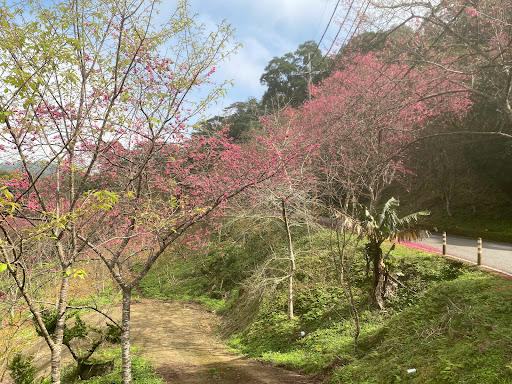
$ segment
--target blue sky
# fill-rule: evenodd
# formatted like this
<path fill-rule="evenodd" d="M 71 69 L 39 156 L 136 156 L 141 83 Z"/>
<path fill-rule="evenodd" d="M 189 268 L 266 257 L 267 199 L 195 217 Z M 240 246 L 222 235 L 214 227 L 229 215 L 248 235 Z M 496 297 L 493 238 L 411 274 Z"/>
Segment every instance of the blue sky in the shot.
<path fill-rule="evenodd" d="M 209 109 L 209 113 L 220 113 L 222 109 L 237 101 L 244 101 L 252 96 L 260 98 L 264 91 L 264 87 L 260 85 L 259 79 L 263 72 L 264 68 L 273 57 L 283 55 L 288 52 L 293 52 L 302 43 L 309 40 L 319 41 L 328 23 L 330 17 L 336 5 L 337 0 L 189 0 L 193 10 L 206 25 L 216 25 L 226 18 L 236 30 L 236 40 L 242 43 L 243 47 L 238 52 L 230 61 L 220 66 L 217 75 L 223 79 L 233 79 L 235 83 L 234 87 L 228 90 L 227 96 Z M 325 53 L 338 29 L 338 25 L 333 21 L 322 43 L 321 47 Z M 339 13 L 344 10 L 340 6 Z"/>

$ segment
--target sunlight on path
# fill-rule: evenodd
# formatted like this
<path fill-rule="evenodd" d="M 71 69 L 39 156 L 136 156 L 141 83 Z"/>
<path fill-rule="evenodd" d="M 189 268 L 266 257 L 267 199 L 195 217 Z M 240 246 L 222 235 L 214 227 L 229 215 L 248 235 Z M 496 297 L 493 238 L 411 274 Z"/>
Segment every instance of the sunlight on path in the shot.
<path fill-rule="evenodd" d="M 184 384 L 222 383 L 229 384 L 309 384 L 314 382 L 295 373 L 236 355 L 227 351 L 215 333 L 215 328 L 218 324 L 218 318 L 197 304 L 168 301 L 145 300 L 140 303 L 134 303 L 132 307 L 132 344 L 143 347 L 143 356 L 154 364 L 160 374 L 165 378 L 167 383 Z"/>

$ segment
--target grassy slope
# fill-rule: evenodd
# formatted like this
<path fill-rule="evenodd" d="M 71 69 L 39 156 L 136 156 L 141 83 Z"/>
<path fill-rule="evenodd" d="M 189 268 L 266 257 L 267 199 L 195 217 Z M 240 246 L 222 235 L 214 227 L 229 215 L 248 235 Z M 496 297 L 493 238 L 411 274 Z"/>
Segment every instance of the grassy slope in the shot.
<path fill-rule="evenodd" d="M 182 253 L 175 251 L 172 255 L 167 255 L 159 259 L 156 264 L 138 286 L 143 296 L 162 299 L 173 298 L 198 300 L 211 309 L 219 310 L 226 309 L 238 295 L 239 284 L 250 275 L 255 266 L 268 256 L 269 251 L 266 247 L 264 238 L 253 236 L 244 241 L 243 246 L 229 238 L 211 245 L 209 249 L 193 252 L 187 250 Z M 248 249 L 252 249 L 249 255 Z"/>
<path fill-rule="evenodd" d="M 253 238 L 244 243 L 225 242 L 219 246 L 230 244 L 222 250 L 216 249 L 201 257 L 162 261 L 142 283 L 143 292 L 155 296 L 215 297 L 209 303 L 226 310 L 226 328 L 231 330 L 230 342 L 233 348 L 247 355 L 291 367 L 323 377 L 330 383 L 390 383 L 394 382 L 471 383 L 500 383 L 512 381 L 512 331 L 508 325 L 512 314 L 512 281 L 483 272 L 459 263 L 415 250 L 398 247 L 391 260 L 391 271 L 408 289 L 400 287 L 388 301 L 388 312 L 382 313 L 370 310 L 367 299 L 369 282 L 365 277 L 365 262 L 358 253 L 352 271 L 354 290 L 362 327 L 357 354 L 353 347 L 353 324 L 345 293 L 336 282 L 329 252 L 329 235 L 326 231 L 314 235 L 311 244 L 307 236 L 295 235 L 295 244 L 298 256 L 296 281 L 295 320 L 290 323 L 286 318 L 286 286 L 281 286 L 265 296 L 254 316 L 241 316 L 245 294 L 238 301 L 238 284 L 250 275 L 246 272 L 270 253 L 263 243 Z M 284 251 L 283 245 L 276 244 L 273 249 L 278 253 Z M 164 275 L 177 277 L 165 280 L 173 284 L 162 284 Z M 229 304 L 222 304 L 221 297 L 231 298 Z M 416 373 L 407 374 L 407 369 L 416 368 Z"/>
<path fill-rule="evenodd" d="M 343 367 L 338 368 L 330 382 L 359 383 L 390 383 L 403 381 L 417 383 L 502 383 L 512 381 L 511 358 L 512 331 L 508 325 L 511 314 L 512 284 L 490 275 L 467 274 L 453 281 L 443 283 L 427 291 L 415 305 L 390 319 L 378 329 L 365 335 L 361 343 L 361 350 L 358 357 Z M 408 374 L 407 369 L 416 368 L 416 373 Z"/>

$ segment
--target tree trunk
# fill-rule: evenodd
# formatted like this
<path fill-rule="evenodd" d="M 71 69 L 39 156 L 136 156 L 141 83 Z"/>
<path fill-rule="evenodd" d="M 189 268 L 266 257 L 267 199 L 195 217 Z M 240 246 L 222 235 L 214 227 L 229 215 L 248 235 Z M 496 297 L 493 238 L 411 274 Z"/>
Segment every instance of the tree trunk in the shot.
<path fill-rule="evenodd" d="M 122 384 L 131 384 L 132 380 L 131 364 L 130 343 L 130 319 L 131 297 L 131 288 L 123 287 L 122 317 L 122 330 L 121 337 L 122 359 Z"/>
<path fill-rule="evenodd" d="M 356 304 L 354 299 L 352 285 L 350 276 L 344 280 L 346 280 L 346 288 L 342 281 L 342 285 L 346 295 L 349 297 L 350 309 L 351 314 L 354 320 L 354 353 L 357 354 L 358 350 L 358 340 L 360 333 L 360 325 L 359 316 Z"/>
<path fill-rule="evenodd" d="M 288 280 L 288 320 L 293 320 L 294 316 L 294 312 L 293 303 L 294 299 L 293 294 L 293 275 L 295 271 L 295 264 L 294 259 L 290 259 L 290 268 Z"/>
<path fill-rule="evenodd" d="M 61 282 L 61 287 L 59 295 L 59 302 L 57 310 L 57 321 L 54 336 L 54 344 L 50 347 L 51 351 L 51 371 L 50 375 L 52 384 L 60 384 L 61 368 L 62 346 L 64 331 L 65 319 L 65 315 L 67 307 L 67 299 L 69 284 L 69 276 L 71 271 L 70 267 L 65 268 Z"/>
<path fill-rule="evenodd" d="M 52 384 L 60 384 L 61 362 L 62 344 L 55 344 L 51 349 L 51 371 L 50 375 Z"/>
<path fill-rule="evenodd" d="M 377 243 L 371 242 L 370 247 L 373 264 L 373 280 L 371 296 L 371 300 L 373 305 L 382 311 L 385 307 L 384 303 L 385 283 L 385 266 L 381 248 Z"/>
<path fill-rule="evenodd" d="M 451 217 L 452 217 L 452 214 L 450 204 L 451 194 L 449 191 L 445 190 L 444 192 L 445 196 L 446 210 L 448 216 Z"/>
<path fill-rule="evenodd" d="M 294 316 L 293 303 L 293 277 L 296 268 L 295 263 L 295 258 L 293 250 L 292 240 L 288 220 L 286 208 L 286 204 L 284 199 L 281 200 L 282 206 L 282 215 L 287 238 L 287 244 L 289 260 L 290 263 L 288 279 L 288 320 L 293 320 Z"/>
<path fill-rule="evenodd" d="M 452 213 L 450 207 L 450 199 L 447 193 L 445 193 L 446 203 L 446 211 L 448 216 L 451 217 L 452 217 Z"/>

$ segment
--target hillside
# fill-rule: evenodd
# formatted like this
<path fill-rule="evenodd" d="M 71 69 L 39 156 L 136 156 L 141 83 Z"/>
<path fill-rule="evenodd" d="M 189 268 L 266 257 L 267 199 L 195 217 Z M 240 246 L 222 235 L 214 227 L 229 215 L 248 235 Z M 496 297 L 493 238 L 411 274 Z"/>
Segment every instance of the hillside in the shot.
<path fill-rule="evenodd" d="M 286 315 L 286 284 L 282 283 L 262 289 L 261 280 L 255 285 L 254 276 L 241 272 L 252 267 L 260 277 L 264 258 L 269 248 L 253 246 L 264 237 L 256 233 L 241 243 L 228 240 L 218 245 L 232 244 L 220 250 L 209 252 L 207 257 L 195 258 L 163 259 L 140 286 L 145 296 L 194 298 L 194 292 L 202 292 L 198 299 L 222 312 L 224 334 L 234 349 L 250 356 L 300 371 L 329 383 L 391 383 L 395 382 L 436 383 L 502 383 L 512 379 L 511 360 L 512 333 L 508 324 L 512 311 L 508 303 L 512 297 L 512 282 L 508 280 L 438 256 L 398 246 L 389 262 L 390 271 L 400 284 L 393 284 L 393 291 L 387 299 L 387 311 L 381 312 L 371 309 L 368 300 L 369 281 L 365 276 L 365 262 L 359 249 L 355 256 L 351 272 L 351 279 L 360 326 L 360 334 L 356 350 L 354 346 L 354 319 L 346 292 L 339 283 L 329 250 L 330 232 L 324 229 L 309 239 L 306 233 L 296 233 L 294 237 L 298 255 L 295 285 L 295 319 L 289 322 Z M 267 277 L 273 273 L 268 263 Z M 274 251 L 279 253 L 281 248 L 274 244 Z"/>

